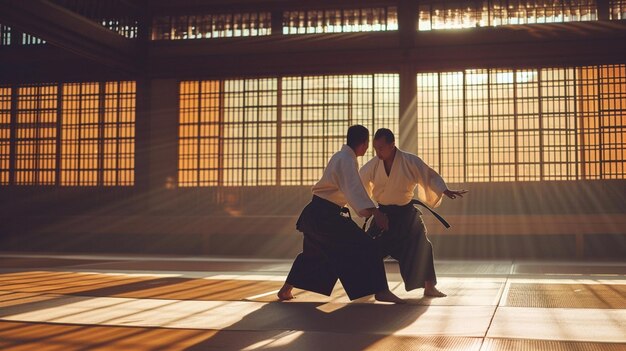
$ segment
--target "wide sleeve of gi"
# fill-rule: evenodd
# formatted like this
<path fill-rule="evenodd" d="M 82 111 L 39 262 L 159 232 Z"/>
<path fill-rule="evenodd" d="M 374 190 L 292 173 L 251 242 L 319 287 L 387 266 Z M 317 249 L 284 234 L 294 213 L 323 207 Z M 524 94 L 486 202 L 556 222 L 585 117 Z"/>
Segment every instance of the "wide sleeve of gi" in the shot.
<path fill-rule="evenodd" d="M 360 168 L 359 173 L 363 186 L 367 193 L 370 198 L 373 196 L 373 184 L 376 166 L 378 162 L 378 158 L 374 157 L 364 165 Z"/>
<path fill-rule="evenodd" d="M 358 170 L 358 165 L 356 160 L 345 158 L 340 160 L 338 167 L 338 171 L 334 175 L 340 191 L 344 194 L 349 205 L 354 209 L 355 209 L 360 217 L 367 217 L 368 213 L 365 211 L 366 209 L 376 207 L 368 195 L 361 181 Z"/>
<path fill-rule="evenodd" d="M 427 165 L 422 159 L 415 155 L 405 154 L 410 169 L 416 183 L 416 188 L 417 198 L 433 209 L 434 208 L 438 207 L 441 203 L 444 191 L 448 189 L 443 178 L 434 170 Z"/>

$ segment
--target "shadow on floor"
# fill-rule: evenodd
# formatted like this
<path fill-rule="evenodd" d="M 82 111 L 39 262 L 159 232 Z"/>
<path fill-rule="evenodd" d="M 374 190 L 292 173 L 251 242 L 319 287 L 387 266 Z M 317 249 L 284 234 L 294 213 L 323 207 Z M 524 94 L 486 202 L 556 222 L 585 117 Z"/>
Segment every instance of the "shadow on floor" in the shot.
<path fill-rule="evenodd" d="M 295 303 L 285 302 L 281 303 L 270 303 L 247 315 L 238 322 L 218 332 L 211 337 L 187 349 L 190 350 L 208 350 L 228 348 L 247 350 L 265 349 L 278 350 L 362 350 L 381 342 L 393 334 L 409 326 L 427 310 L 427 306 L 379 304 L 341 304 Z M 232 331 L 252 331 L 260 331 L 256 333 L 246 333 L 244 338 L 234 340 Z"/>

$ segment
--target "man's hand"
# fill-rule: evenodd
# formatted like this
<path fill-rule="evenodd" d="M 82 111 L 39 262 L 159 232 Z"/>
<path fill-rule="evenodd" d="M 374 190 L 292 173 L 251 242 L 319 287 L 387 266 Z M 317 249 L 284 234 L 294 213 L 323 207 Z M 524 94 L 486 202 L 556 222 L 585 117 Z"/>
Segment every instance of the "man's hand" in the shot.
<path fill-rule="evenodd" d="M 388 217 L 382 212 L 377 208 L 373 210 L 373 214 L 376 225 L 383 231 L 387 231 L 389 228 L 389 224 Z"/>
<path fill-rule="evenodd" d="M 455 199 L 457 197 L 463 197 L 463 194 L 465 194 L 469 191 L 467 190 L 452 190 L 448 189 L 444 191 L 444 194 L 451 199 Z"/>

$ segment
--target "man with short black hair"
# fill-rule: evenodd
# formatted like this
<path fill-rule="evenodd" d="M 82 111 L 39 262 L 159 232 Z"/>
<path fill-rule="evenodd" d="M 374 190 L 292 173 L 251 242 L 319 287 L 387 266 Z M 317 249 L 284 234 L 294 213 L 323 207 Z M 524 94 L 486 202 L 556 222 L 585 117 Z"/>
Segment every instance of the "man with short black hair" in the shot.
<path fill-rule="evenodd" d="M 419 211 L 413 205 L 412 201 L 417 187 L 417 197 L 424 204 L 430 207 L 437 207 L 441 203 L 443 194 L 452 199 L 463 196 L 467 190 L 449 190 L 441 176 L 417 156 L 399 149 L 395 145 L 395 137 L 391 130 L 382 127 L 375 133 L 373 145 L 377 155 L 366 163 L 359 171 L 364 186 L 368 192 L 379 205 L 380 210 L 386 213 L 390 220 L 390 229 L 378 236 L 377 241 L 382 257 L 389 255 L 399 261 L 401 275 L 405 283 L 405 290 L 409 291 L 418 288 L 424 288 L 424 295 L 432 297 L 444 297 L 447 296 L 435 287 L 437 282 L 435 272 L 432 245 L 426 236 L 426 230 Z M 373 224 L 378 220 L 375 218 L 367 234 L 374 236 L 376 229 Z"/>
<path fill-rule="evenodd" d="M 361 217 L 374 216 L 377 224 L 381 230 L 388 230 L 388 219 L 371 201 L 359 178 L 357 157 L 365 154 L 369 144 L 369 131 L 364 126 L 354 125 L 348 129 L 347 144 L 342 146 L 341 150 L 332 156 L 320 180 L 312 187 L 313 197 L 311 201 L 303 210 L 297 222 L 296 228 L 304 234 L 303 249 L 294 262 L 285 283 L 278 293 L 279 300 L 289 300 L 294 298 L 291 290 L 295 287 L 330 296 L 336 282 L 340 280 L 350 300 L 374 294 L 376 300 L 397 303 L 405 302 L 389 291 L 383 262 L 378 253 L 374 242 L 349 216 L 344 215 L 350 211 L 344 206 L 348 203 Z"/>

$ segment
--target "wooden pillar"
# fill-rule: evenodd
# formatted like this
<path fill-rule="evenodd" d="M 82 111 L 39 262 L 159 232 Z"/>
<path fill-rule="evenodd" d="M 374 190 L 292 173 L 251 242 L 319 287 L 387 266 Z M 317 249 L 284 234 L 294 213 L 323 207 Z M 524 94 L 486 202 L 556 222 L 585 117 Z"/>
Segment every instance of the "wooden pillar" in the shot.
<path fill-rule="evenodd" d="M 271 14 L 271 34 L 274 35 L 283 35 L 283 12 L 281 11 L 273 11 Z"/>
<path fill-rule="evenodd" d="M 417 150 L 416 96 L 416 73 L 415 66 L 412 61 L 413 54 L 412 51 L 415 46 L 417 26 L 418 10 L 418 5 L 416 1 L 408 0 L 400 0 L 398 3 L 398 33 L 400 41 L 400 45 L 403 50 L 404 62 L 400 67 L 399 88 L 399 103 L 400 107 L 399 112 L 399 147 L 404 150 L 415 153 Z"/>
<path fill-rule="evenodd" d="M 610 11 L 609 0 L 597 0 L 597 10 L 598 20 L 604 21 L 608 21 L 610 18 Z"/>
<path fill-rule="evenodd" d="M 137 45 L 140 49 L 140 53 L 136 59 L 140 61 L 137 66 L 140 70 L 136 83 L 136 121 L 135 136 L 136 140 L 135 145 L 135 188 L 141 193 L 150 191 L 150 159 L 151 139 L 151 119 L 153 115 L 152 98 L 152 83 L 147 77 L 146 66 L 147 68 L 147 54 L 150 41 L 152 22 L 151 15 L 145 11 L 138 19 Z"/>
<path fill-rule="evenodd" d="M 413 65 L 405 64 L 401 69 L 399 78 L 400 82 L 399 115 L 399 147 L 408 152 L 417 153 L 417 118 L 416 95 L 417 91 L 416 82 L 416 71 Z"/>
<path fill-rule="evenodd" d="M 399 0 L 398 5 L 398 33 L 400 37 L 400 44 L 403 48 L 408 50 L 414 46 L 416 37 L 418 13 L 418 6 L 417 1 L 411 0 Z"/>
<path fill-rule="evenodd" d="M 178 95 L 179 89 L 177 80 L 173 79 L 157 80 L 148 82 L 149 108 L 145 112 L 143 141 L 140 143 L 145 147 L 143 156 L 147 164 L 142 165 L 141 172 L 145 172 L 146 178 L 142 180 L 147 182 L 151 209 L 163 208 L 171 203 L 174 189 L 177 183 L 178 143 Z"/>

